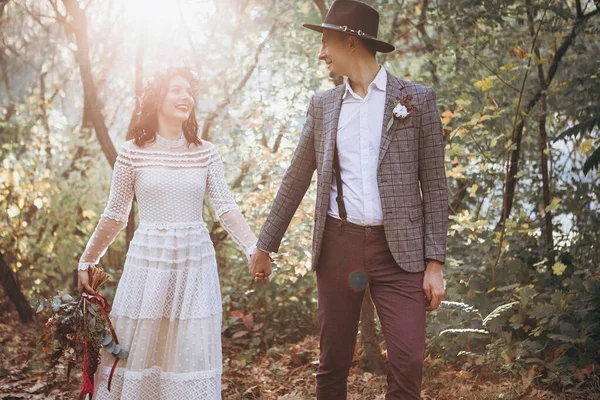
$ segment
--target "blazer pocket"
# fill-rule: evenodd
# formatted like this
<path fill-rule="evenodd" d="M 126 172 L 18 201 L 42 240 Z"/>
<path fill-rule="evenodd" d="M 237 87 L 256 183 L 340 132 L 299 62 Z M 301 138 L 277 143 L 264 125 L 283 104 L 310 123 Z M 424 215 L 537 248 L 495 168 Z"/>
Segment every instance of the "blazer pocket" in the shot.
<path fill-rule="evenodd" d="M 423 211 L 421 206 L 419 206 L 417 207 L 411 208 L 409 211 L 409 217 L 411 221 L 415 221 L 423 218 Z"/>

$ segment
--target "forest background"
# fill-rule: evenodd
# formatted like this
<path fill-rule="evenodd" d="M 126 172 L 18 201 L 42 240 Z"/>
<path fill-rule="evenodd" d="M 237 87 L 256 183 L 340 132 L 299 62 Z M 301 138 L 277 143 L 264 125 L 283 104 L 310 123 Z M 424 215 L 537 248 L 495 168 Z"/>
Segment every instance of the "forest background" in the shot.
<path fill-rule="evenodd" d="M 600 4 L 585 0 L 365 0 L 381 12 L 380 37 L 396 46 L 396 52 L 377 56 L 380 63 L 393 75 L 435 88 L 444 130 L 450 218 L 448 256 L 444 271 L 447 303 L 428 316 L 424 398 L 594 398 L 600 395 L 600 230 L 598 168 L 600 161 Z M 135 122 L 141 85 L 156 71 L 173 64 L 187 64 L 198 72 L 201 84 L 196 108 L 202 137 L 215 143 L 223 158 L 231 190 L 253 230 L 258 233 L 268 213 L 302 127 L 310 96 L 342 82 L 330 79 L 317 57 L 321 37 L 300 24 L 322 22 L 331 0 L 180 0 L 169 2 L 133 0 L 0 0 L 0 355 L 0 392 L 11 398 L 41 398 L 75 392 L 55 370 L 45 374 L 38 343 L 46 316 L 34 313 L 29 300 L 63 291 L 76 293 L 76 263 L 107 201 L 113 163 L 130 124 Z M 276 261 L 280 267 L 270 284 L 252 284 L 243 257 L 206 206 L 205 215 L 217 252 L 224 308 L 225 398 L 311 398 L 317 357 L 316 275 L 310 271 L 310 249 L 316 185 L 312 185 L 288 230 Z M 357 399 L 382 398 L 386 355 L 379 325 L 368 297 L 364 304 L 350 395 Z M 99 264 L 114 278 L 102 291 L 111 300 L 136 223 L 135 206 L 129 224 Z"/>

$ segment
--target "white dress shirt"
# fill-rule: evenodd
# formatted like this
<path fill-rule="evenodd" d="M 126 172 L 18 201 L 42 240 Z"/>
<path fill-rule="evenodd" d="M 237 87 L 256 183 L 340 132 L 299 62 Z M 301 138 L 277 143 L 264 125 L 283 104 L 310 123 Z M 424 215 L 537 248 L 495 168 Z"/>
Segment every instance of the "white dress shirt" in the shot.
<path fill-rule="evenodd" d="M 380 67 L 379 73 L 368 87 L 366 98 L 362 98 L 353 91 L 347 79 L 341 107 L 337 133 L 337 143 L 343 188 L 343 197 L 349 222 L 364 226 L 371 225 L 383 225 L 383 219 L 380 195 L 377 183 L 377 170 L 382 134 L 382 129 L 386 96 L 387 74 L 384 68 Z M 337 201 L 337 185 L 334 172 L 331 188 L 328 215 L 340 219 Z"/>

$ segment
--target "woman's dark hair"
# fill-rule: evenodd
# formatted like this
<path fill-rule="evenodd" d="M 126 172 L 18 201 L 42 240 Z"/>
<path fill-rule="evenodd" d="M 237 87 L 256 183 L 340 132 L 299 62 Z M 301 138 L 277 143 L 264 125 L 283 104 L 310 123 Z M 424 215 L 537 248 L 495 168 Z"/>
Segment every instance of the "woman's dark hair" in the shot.
<path fill-rule="evenodd" d="M 156 73 L 151 81 L 149 81 L 143 90 L 138 122 L 130 128 L 130 134 L 133 138 L 136 145 L 140 147 L 147 143 L 155 142 L 158 126 L 158 110 L 166 95 L 171 79 L 176 76 L 180 76 L 188 81 L 192 89 L 194 101 L 194 105 L 187 120 L 183 122 L 182 129 L 189 147 L 191 143 L 201 146 L 201 141 L 198 135 L 198 125 L 195 113 L 195 106 L 196 100 L 195 95 L 198 85 L 197 73 L 186 67 L 170 67 L 165 70 Z"/>

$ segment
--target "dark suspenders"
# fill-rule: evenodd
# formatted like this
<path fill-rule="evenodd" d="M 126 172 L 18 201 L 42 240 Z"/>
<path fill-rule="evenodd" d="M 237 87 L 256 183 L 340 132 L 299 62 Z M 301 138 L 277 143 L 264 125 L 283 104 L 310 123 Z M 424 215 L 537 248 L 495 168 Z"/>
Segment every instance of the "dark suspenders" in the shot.
<path fill-rule="evenodd" d="M 338 153 L 337 143 L 334 150 L 334 165 L 336 177 L 337 193 L 336 201 L 338 205 L 339 210 L 339 214 L 342 221 L 347 222 L 347 213 L 345 205 L 343 198 L 343 190 L 340 165 Z"/>

